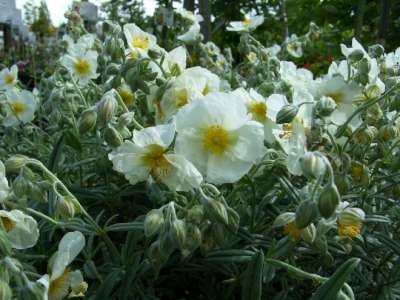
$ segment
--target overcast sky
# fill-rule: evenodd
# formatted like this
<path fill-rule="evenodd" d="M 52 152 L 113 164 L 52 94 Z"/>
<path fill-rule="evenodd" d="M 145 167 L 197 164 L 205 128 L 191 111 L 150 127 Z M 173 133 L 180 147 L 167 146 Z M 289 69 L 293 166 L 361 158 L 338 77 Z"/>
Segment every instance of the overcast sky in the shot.
<path fill-rule="evenodd" d="M 45 0 L 49 10 L 51 19 L 54 25 L 57 26 L 66 21 L 64 17 L 65 12 L 72 3 L 72 0 Z M 156 0 L 143 0 L 146 12 L 149 14 L 153 14 L 156 4 Z M 26 0 L 16 0 L 16 7 L 22 9 L 23 9 L 23 5 L 28 1 Z M 105 0 L 90 0 L 93 4 L 100 5 Z M 38 5 L 40 4 L 40 0 L 34 0 L 35 4 Z M 24 12 L 22 12 L 22 16 L 24 17 Z"/>

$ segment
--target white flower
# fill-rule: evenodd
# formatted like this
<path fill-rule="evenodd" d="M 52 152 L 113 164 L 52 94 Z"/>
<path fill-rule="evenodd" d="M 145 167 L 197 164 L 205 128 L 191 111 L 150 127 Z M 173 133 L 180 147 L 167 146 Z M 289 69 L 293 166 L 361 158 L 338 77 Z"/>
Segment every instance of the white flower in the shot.
<path fill-rule="evenodd" d="M 164 71 L 172 76 L 177 76 L 182 73 L 182 71 L 186 69 L 186 62 L 187 56 L 185 47 L 181 46 L 175 48 L 169 52 L 163 53 L 162 64 L 161 66 Z M 154 62 L 152 60 L 149 64 L 149 66 L 153 71 L 158 73 L 159 77 L 163 75 L 162 71 L 158 65 Z"/>
<path fill-rule="evenodd" d="M 211 92 L 219 91 L 220 87 L 220 80 L 218 76 L 204 68 L 198 67 L 194 67 L 185 70 L 173 81 L 171 86 L 164 94 L 157 108 L 157 119 L 158 123 L 168 122 L 175 114 L 179 109 L 187 104 L 204 96 Z"/>
<path fill-rule="evenodd" d="M 44 299 L 55 300 L 60 300 L 65 298 L 68 295 L 70 287 L 72 295 L 82 294 L 87 290 L 87 285 L 84 281 L 79 271 L 71 271 L 69 266 L 82 250 L 85 245 L 85 238 L 82 233 L 78 231 L 70 232 L 64 235 L 59 244 L 58 249 L 51 258 L 49 263 L 50 275 L 47 274 L 41 277 L 37 282 L 44 286 L 45 290 Z M 78 292 L 79 287 L 80 287 L 80 291 Z"/>
<path fill-rule="evenodd" d="M 263 143 L 264 137 L 262 124 L 252 121 L 242 100 L 236 94 L 216 92 L 208 95 L 183 107 L 176 115 L 177 132 L 176 147 L 176 152 L 185 156 L 204 174 L 208 182 L 218 184 L 235 182 L 247 173 L 251 167 L 264 153 L 265 149 Z"/>
<path fill-rule="evenodd" d="M 5 110 L 7 114 L 3 120 L 3 125 L 7 127 L 16 125 L 20 122 L 25 123 L 32 121 L 34 119 L 34 115 L 37 105 L 36 101 L 33 94 L 29 90 L 24 90 L 20 91 L 15 89 L 5 91 L 6 99 L 5 106 Z"/>
<path fill-rule="evenodd" d="M 73 54 L 66 54 L 60 58 L 60 62 L 70 73 L 72 77 L 76 80 L 78 84 L 82 85 L 86 85 L 91 79 L 97 78 L 99 74 L 96 73 L 97 67 L 97 62 L 98 52 L 91 50 L 87 51 L 77 51 Z"/>
<path fill-rule="evenodd" d="M 292 56 L 296 58 L 302 57 L 303 54 L 302 45 L 297 36 L 298 35 L 292 34 L 286 41 L 286 49 L 288 53 Z"/>
<path fill-rule="evenodd" d="M 69 35 L 65 35 L 63 36 L 63 40 L 67 42 L 67 51 L 69 55 L 75 56 L 81 53 L 84 53 L 88 51 L 93 48 L 95 40 L 95 35 L 91 34 L 85 34 L 78 39 L 77 42 L 73 42 L 75 41 Z"/>
<path fill-rule="evenodd" d="M 246 105 L 248 112 L 252 114 L 252 119 L 259 122 L 264 125 L 264 136 L 266 141 L 270 143 L 274 143 L 275 139 L 272 132 L 274 128 L 275 129 L 279 128 L 276 122 L 276 117 L 278 113 L 285 104 L 288 104 L 285 96 L 277 94 L 272 94 L 266 99 L 252 88 L 248 93 L 244 88 L 239 88 L 232 92 L 242 98 Z"/>
<path fill-rule="evenodd" d="M 0 90 L 4 90 L 11 89 L 15 87 L 18 81 L 18 69 L 17 65 L 13 65 L 10 69 L 6 68 L 2 69 L 0 72 Z"/>
<path fill-rule="evenodd" d="M 201 28 L 199 23 L 196 22 L 192 24 L 186 32 L 178 36 L 177 35 L 177 39 L 186 43 L 189 44 L 193 43 L 197 41 L 201 41 L 202 40 L 202 36 L 200 33 L 200 28 Z"/>
<path fill-rule="evenodd" d="M 14 210 L 10 211 L 0 210 L 0 221 L 4 230 L 5 230 L 13 248 L 18 249 L 25 249 L 33 247 L 36 243 L 39 236 L 39 232 L 36 220 L 19 210 Z"/>
<path fill-rule="evenodd" d="M 160 181 L 168 186 L 172 190 L 185 191 L 198 187 L 202 181 L 202 176 L 193 165 L 182 156 L 167 152 L 168 148 L 173 141 L 175 133 L 175 128 L 174 124 L 168 124 L 145 128 L 139 131 L 134 130 L 132 141 L 126 141 L 118 148 L 109 154 L 109 158 L 113 163 L 113 169 L 124 174 L 126 178 L 132 185 L 138 182 L 147 180 L 150 175 L 156 180 Z"/>
<path fill-rule="evenodd" d="M 147 57 L 148 50 L 152 49 L 156 47 L 156 37 L 153 35 L 145 32 L 139 28 L 139 27 L 132 23 L 124 25 L 123 29 L 128 46 L 133 56 Z"/>
<path fill-rule="evenodd" d="M 182 16 L 184 18 L 189 20 L 193 22 L 201 22 L 203 21 L 203 17 L 201 15 L 197 14 L 195 14 L 191 11 L 184 9 L 186 8 L 180 7 L 175 10 L 175 12 Z"/>
<path fill-rule="evenodd" d="M 262 15 L 256 15 L 258 16 L 254 16 L 248 17 L 247 15 L 243 21 L 233 21 L 229 23 L 229 27 L 227 27 L 228 32 L 229 31 L 242 32 L 246 32 L 251 31 L 253 30 L 264 22 L 264 16 Z"/>
<path fill-rule="evenodd" d="M 337 125 L 342 125 L 350 116 L 356 109 L 355 102 L 362 99 L 361 89 L 353 83 L 348 83 L 340 76 L 336 76 L 329 78 L 329 77 L 320 83 L 318 88 L 316 97 L 319 98 L 323 96 L 331 98 L 336 104 L 336 108 L 329 117 L 332 122 Z"/>
<path fill-rule="evenodd" d="M 8 181 L 6 177 L 4 164 L 0 161 L 0 203 L 1 203 L 5 200 L 9 193 L 9 189 L 10 189 L 8 185 Z"/>

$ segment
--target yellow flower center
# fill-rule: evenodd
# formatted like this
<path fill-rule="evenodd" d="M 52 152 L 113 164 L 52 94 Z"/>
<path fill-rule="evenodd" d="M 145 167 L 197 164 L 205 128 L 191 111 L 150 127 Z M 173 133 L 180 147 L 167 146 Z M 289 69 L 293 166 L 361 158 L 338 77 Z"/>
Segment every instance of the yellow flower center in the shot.
<path fill-rule="evenodd" d="M 338 235 L 341 237 L 348 237 L 353 238 L 359 235 L 361 231 L 362 225 L 363 224 L 359 222 L 355 222 L 351 224 L 345 223 L 339 221 L 337 222 L 338 228 Z"/>
<path fill-rule="evenodd" d="M 208 84 L 206 84 L 202 91 L 203 96 L 206 96 L 211 90 Z"/>
<path fill-rule="evenodd" d="M 134 95 L 131 90 L 127 87 L 120 87 L 119 89 L 118 87 L 118 92 L 124 103 L 129 106 L 130 105 L 134 102 L 135 98 Z"/>
<path fill-rule="evenodd" d="M 133 48 L 139 48 L 145 50 L 147 50 L 149 47 L 149 42 L 148 38 L 139 37 L 135 37 L 134 39 L 133 37 L 132 44 Z"/>
<path fill-rule="evenodd" d="M 177 99 L 176 103 L 177 107 L 181 107 L 187 104 L 188 102 L 188 97 L 187 90 L 185 89 L 183 89 L 178 92 Z"/>
<path fill-rule="evenodd" d="M 250 18 L 245 18 L 242 22 L 244 26 L 249 26 L 252 22 Z"/>
<path fill-rule="evenodd" d="M 62 299 L 68 294 L 70 282 L 70 268 L 68 267 L 64 270 L 63 274 L 54 280 L 51 281 L 49 287 L 48 292 L 49 300 Z"/>
<path fill-rule="evenodd" d="M 267 107 L 265 103 L 261 102 L 253 101 L 248 105 L 248 109 L 250 113 L 251 112 L 253 116 L 253 119 L 259 122 L 263 122 L 267 119 L 266 115 L 267 111 Z"/>
<path fill-rule="evenodd" d="M 76 59 L 73 66 L 75 71 L 80 75 L 85 75 L 90 71 L 90 67 L 89 63 L 85 60 L 81 59 Z"/>
<path fill-rule="evenodd" d="M 5 75 L 4 81 L 6 85 L 10 85 L 13 84 L 15 78 L 13 74 L 11 73 L 9 73 Z"/>
<path fill-rule="evenodd" d="M 325 95 L 326 97 L 330 97 L 336 104 L 339 104 L 343 102 L 343 94 L 339 93 L 336 93 L 332 92 L 330 93 L 326 93 Z"/>
<path fill-rule="evenodd" d="M 223 128 L 217 125 L 213 125 L 203 130 L 202 136 L 202 140 L 203 146 L 206 150 L 216 155 L 220 155 L 226 151 L 232 142 L 233 142 L 229 136 L 228 132 Z"/>
<path fill-rule="evenodd" d="M 166 176 L 170 168 L 170 164 L 167 159 L 166 159 L 164 154 L 165 150 L 162 146 L 155 144 L 149 146 L 149 150 L 148 151 L 142 158 L 143 162 L 150 170 L 151 175 L 156 179 Z"/>
<path fill-rule="evenodd" d="M 280 134 L 279 135 L 280 138 L 288 138 L 292 135 L 293 129 L 293 124 L 291 123 L 284 123 L 282 126 L 282 131 L 284 131 Z"/>
<path fill-rule="evenodd" d="M 301 235 L 301 230 L 297 228 L 294 222 L 291 222 L 283 226 L 283 232 L 284 234 L 289 236 L 290 237 L 292 241 L 297 241 L 300 239 Z"/>
<path fill-rule="evenodd" d="M 0 217 L 0 219 L 5 230 L 7 232 L 11 231 L 14 227 L 15 226 L 15 222 L 10 219 L 6 217 Z"/>
<path fill-rule="evenodd" d="M 360 181 L 362 178 L 364 171 L 362 165 L 357 164 L 353 164 L 350 169 L 350 173 L 353 178 L 354 179 Z"/>
<path fill-rule="evenodd" d="M 21 114 L 26 110 L 26 106 L 25 103 L 21 102 L 15 102 L 11 104 L 10 103 L 10 107 L 13 113 L 17 115 Z"/>

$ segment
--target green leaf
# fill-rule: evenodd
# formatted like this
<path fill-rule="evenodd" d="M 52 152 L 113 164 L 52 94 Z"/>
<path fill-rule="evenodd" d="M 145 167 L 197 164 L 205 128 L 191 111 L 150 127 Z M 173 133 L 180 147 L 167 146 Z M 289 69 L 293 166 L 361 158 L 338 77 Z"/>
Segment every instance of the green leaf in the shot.
<path fill-rule="evenodd" d="M 254 251 L 246 250 L 232 249 L 230 250 L 221 250 L 209 252 L 207 256 L 203 259 L 207 262 L 222 263 L 233 263 L 238 262 L 236 263 L 248 262 L 252 260 L 254 255 Z"/>
<path fill-rule="evenodd" d="M 246 300 L 257 300 L 261 299 L 262 293 L 262 283 L 264 263 L 264 256 L 263 251 L 260 250 L 254 255 L 247 268 L 245 272 L 245 276 L 243 280 L 242 291 L 242 295 L 241 299 Z"/>
<path fill-rule="evenodd" d="M 114 232 L 123 231 L 142 230 L 144 230 L 143 223 L 144 222 L 140 222 L 134 221 L 135 222 L 121 223 L 116 223 L 106 227 L 105 228 L 106 231 L 116 231 Z"/>
<path fill-rule="evenodd" d="M 310 300 L 336 300 L 339 292 L 345 282 L 350 274 L 360 262 L 360 258 L 350 258 L 340 266 L 334 274 L 324 283 L 320 286 Z"/>
<path fill-rule="evenodd" d="M 378 234 L 375 234 L 376 238 L 382 243 L 393 251 L 395 254 L 400 255 L 400 243 L 389 237 L 380 233 L 376 233 Z"/>

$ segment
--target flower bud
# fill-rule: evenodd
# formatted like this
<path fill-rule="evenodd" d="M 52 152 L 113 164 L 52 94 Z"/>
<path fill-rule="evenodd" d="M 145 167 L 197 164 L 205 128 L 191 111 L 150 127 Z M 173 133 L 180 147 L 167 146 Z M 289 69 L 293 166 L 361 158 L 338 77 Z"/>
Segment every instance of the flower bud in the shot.
<path fill-rule="evenodd" d="M 345 174 L 340 174 L 342 175 L 335 176 L 334 180 L 336 187 L 337 187 L 340 194 L 345 194 L 349 191 L 350 187 L 350 182 L 348 178 Z"/>
<path fill-rule="evenodd" d="M 200 230 L 197 226 L 193 225 L 187 225 L 186 229 L 187 231 L 185 243 L 183 251 L 183 255 L 187 255 L 198 247 L 199 247 L 202 241 L 202 235 Z"/>
<path fill-rule="evenodd" d="M 82 134 L 83 134 L 93 129 L 96 124 L 97 118 L 97 112 L 95 109 L 91 108 L 87 109 L 88 110 L 83 111 L 78 121 L 78 125 L 79 133 Z"/>
<path fill-rule="evenodd" d="M 307 201 L 304 201 L 297 207 L 295 217 L 295 224 L 298 229 L 302 229 L 306 227 L 315 219 L 317 215 L 317 211 L 316 206 L 314 201 L 310 200 L 305 200 Z"/>
<path fill-rule="evenodd" d="M 326 167 L 324 159 L 317 154 L 313 152 L 307 152 L 299 158 L 299 160 L 300 166 L 304 176 L 311 178 L 317 178 L 324 175 L 326 171 Z"/>
<path fill-rule="evenodd" d="M 160 230 L 164 224 L 165 220 L 164 221 L 164 216 L 162 210 L 158 209 L 153 209 L 148 212 L 145 218 L 144 223 L 144 232 L 146 237 L 151 237 L 157 234 Z"/>
<path fill-rule="evenodd" d="M 278 113 L 276 117 L 276 123 L 279 124 L 290 123 L 296 116 L 298 111 L 298 107 L 294 105 L 290 104 L 286 104 L 288 105 L 284 105 L 280 111 Z"/>
<path fill-rule="evenodd" d="M 47 202 L 48 198 L 47 199 L 47 194 L 46 190 L 45 190 L 36 184 L 32 184 L 31 183 L 30 188 L 28 195 L 31 198 L 36 201 L 44 203 Z"/>
<path fill-rule="evenodd" d="M 11 300 L 12 298 L 12 291 L 8 283 L 2 280 L 0 280 L 0 300 Z"/>
<path fill-rule="evenodd" d="M 195 205 L 188 210 L 187 214 L 186 219 L 188 223 L 200 224 L 202 221 L 204 217 L 204 210 L 202 206 L 200 205 Z"/>
<path fill-rule="evenodd" d="M 371 68 L 371 65 L 367 58 L 362 58 L 358 63 L 357 67 L 358 73 L 363 74 L 368 74 Z"/>
<path fill-rule="evenodd" d="M 4 164 L 7 171 L 7 172 L 16 173 L 25 165 L 28 160 L 28 157 L 21 155 L 17 155 L 19 154 L 15 155 L 6 160 Z"/>
<path fill-rule="evenodd" d="M 153 242 L 150 246 L 147 254 L 150 260 L 154 265 L 159 266 L 163 265 L 166 261 L 167 260 L 170 253 L 171 252 L 168 253 L 166 252 L 162 249 L 160 240 L 156 240 L 158 241 Z"/>
<path fill-rule="evenodd" d="M 385 50 L 383 46 L 379 44 L 376 44 L 369 47 L 368 50 L 369 55 L 373 58 L 378 58 L 382 56 L 385 52 Z"/>
<path fill-rule="evenodd" d="M 367 185 L 369 181 L 369 172 L 368 168 L 364 165 L 356 161 L 353 161 L 350 168 L 350 174 L 354 180 L 360 182 L 365 185 Z"/>
<path fill-rule="evenodd" d="M 161 52 L 160 54 L 160 52 L 153 49 L 149 49 L 148 54 L 149 57 L 155 60 L 156 59 L 160 58 L 162 54 Z"/>
<path fill-rule="evenodd" d="M 0 230 L 0 258 L 11 255 L 12 251 L 12 246 L 9 238 L 6 231 L 4 230 Z"/>
<path fill-rule="evenodd" d="M 22 175 L 18 175 L 14 180 L 12 184 L 13 191 L 15 195 L 19 198 L 21 198 L 29 193 L 32 183 L 28 180 Z"/>
<path fill-rule="evenodd" d="M 65 219 L 69 219 L 74 217 L 75 213 L 75 206 L 70 202 L 66 201 L 63 197 L 59 197 L 57 200 L 55 210 L 56 214 L 57 214 L 62 217 L 61 218 Z"/>
<path fill-rule="evenodd" d="M 226 225 L 230 224 L 229 223 L 228 213 L 224 204 L 214 199 L 208 199 L 204 197 L 203 196 L 202 201 L 206 214 L 211 217 Z"/>
<path fill-rule="evenodd" d="M 325 185 L 321 192 L 320 193 L 318 200 L 318 209 L 322 217 L 326 218 L 326 219 L 330 218 L 335 211 L 340 201 L 340 195 L 335 184 L 334 183 L 330 183 L 330 184 Z"/>
<path fill-rule="evenodd" d="M 312 222 L 310 225 L 305 228 L 301 231 L 301 236 L 303 240 L 311 244 L 312 243 L 314 242 L 316 235 L 316 228 L 314 224 Z"/>
<path fill-rule="evenodd" d="M 186 225 L 184 221 L 182 220 L 176 219 L 174 220 L 173 220 L 169 231 L 171 238 L 180 249 L 182 249 L 185 243 L 186 239 Z"/>
<path fill-rule="evenodd" d="M 115 97 L 115 90 L 113 89 L 104 94 L 101 100 L 98 104 L 97 107 L 99 120 L 100 124 L 105 125 L 109 123 L 111 121 L 115 114 L 118 107 L 118 103 Z"/>
<path fill-rule="evenodd" d="M 382 91 L 377 84 L 368 84 L 366 87 L 364 92 L 368 99 L 371 99 L 379 97 L 382 93 Z"/>
<path fill-rule="evenodd" d="M 115 63 L 111 63 L 107 65 L 105 72 L 106 75 L 110 76 L 119 74 L 120 72 L 121 67 L 117 64 Z"/>
<path fill-rule="evenodd" d="M 280 227 L 293 222 L 295 221 L 295 213 L 291 212 L 285 212 L 276 217 L 276 218 L 273 223 L 273 227 Z"/>
<path fill-rule="evenodd" d="M 362 50 L 358 49 L 355 49 L 357 50 L 353 50 L 348 56 L 348 59 L 352 62 L 357 62 L 361 60 L 364 56 L 364 52 Z"/>
<path fill-rule="evenodd" d="M 114 127 L 110 126 L 111 127 L 107 127 L 104 132 L 104 139 L 107 143 L 110 146 L 115 148 L 119 146 L 123 143 L 123 140 L 121 135 Z"/>
<path fill-rule="evenodd" d="M 386 142 L 391 140 L 397 137 L 398 135 L 398 130 L 396 126 L 392 125 L 383 125 L 379 130 L 379 136 L 382 140 Z"/>
<path fill-rule="evenodd" d="M 323 117 L 326 117 L 331 115 L 331 114 L 335 109 L 337 105 L 335 101 L 330 97 L 322 96 L 320 100 L 318 101 L 317 102 L 315 106 L 316 112 L 319 115 Z"/>
<path fill-rule="evenodd" d="M 126 112 L 121 115 L 118 120 L 118 127 L 122 127 L 127 126 L 132 123 L 132 122 L 134 119 L 134 112 Z"/>

